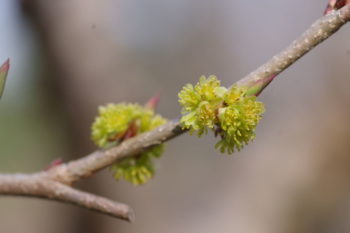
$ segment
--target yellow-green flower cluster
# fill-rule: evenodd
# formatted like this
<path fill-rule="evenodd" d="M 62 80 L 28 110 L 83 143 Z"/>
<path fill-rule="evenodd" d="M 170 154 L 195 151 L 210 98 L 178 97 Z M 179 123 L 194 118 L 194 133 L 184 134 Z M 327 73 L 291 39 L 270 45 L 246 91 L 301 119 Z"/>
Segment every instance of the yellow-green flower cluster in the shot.
<path fill-rule="evenodd" d="M 150 180 L 154 176 L 155 170 L 153 160 L 153 158 L 160 158 L 164 150 L 164 144 L 161 144 L 150 149 L 146 152 L 144 152 L 137 156 L 137 158 L 127 158 L 113 165 L 109 168 L 114 172 L 114 177 L 117 181 L 123 178 L 128 181 L 135 185 L 140 185 L 145 183 Z"/>
<path fill-rule="evenodd" d="M 154 113 L 152 109 L 135 104 L 120 103 L 122 104 L 109 104 L 99 107 L 99 114 L 96 118 L 92 126 L 92 139 L 99 148 L 106 148 L 112 145 L 116 145 L 126 139 L 151 130 L 165 123 L 167 121 L 162 117 Z M 153 177 L 154 171 L 153 158 L 159 158 L 162 154 L 164 145 L 158 145 L 134 157 L 125 159 L 111 166 L 110 170 L 114 172 L 114 177 L 118 180 L 122 178 L 136 185 L 143 184 Z"/>
<path fill-rule="evenodd" d="M 245 87 L 234 86 L 229 89 L 220 86 L 220 81 L 214 76 L 210 76 L 206 79 L 203 75 L 195 86 L 188 84 L 183 88 L 179 94 L 179 102 L 182 107 L 182 115 L 181 122 L 184 129 L 189 129 L 190 133 L 197 132 L 199 137 L 210 129 L 220 136 L 221 140 L 216 144 L 216 148 L 219 148 L 221 152 L 233 153 L 235 149 L 239 150 L 255 137 L 255 129 L 261 118 L 264 111 L 264 107 L 263 103 L 257 101 L 255 96 L 246 96 L 247 90 Z"/>

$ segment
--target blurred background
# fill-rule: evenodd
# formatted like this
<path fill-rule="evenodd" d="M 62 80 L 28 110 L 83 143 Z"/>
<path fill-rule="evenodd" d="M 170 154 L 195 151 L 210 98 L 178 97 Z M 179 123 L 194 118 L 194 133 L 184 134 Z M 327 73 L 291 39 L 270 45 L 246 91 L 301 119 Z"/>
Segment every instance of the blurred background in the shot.
<path fill-rule="evenodd" d="M 36 0 L 0 0 L 0 63 L 11 58 L 11 67 L 5 92 L 0 104 L 0 172 L 32 172 L 41 170 L 59 156 L 66 161 L 86 155 L 96 148 L 90 140 L 90 127 L 99 104 L 124 101 L 144 103 L 157 92 L 162 97 L 157 111 L 167 118 L 178 118 L 180 110 L 176 95 L 184 84 L 196 82 L 200 75 L 216 74 L 227 87 L 248 73 L 285 47 L 321 15 L 327 4 L 327 0 L 295 1 L 266 0 L 262 1 L 188 0 L 167 1 L 161 0 L 138 1 L 118 0 L 64 0 L 58 1 Z M 0 232 L 23 233 L 66 233 L 85 232 L 172 233 L 187 232 L 192 233 L 231 232 L 250 233 L 326 233 L 331 232 L 344 233 L 350 231 L 350 126 L 347 122 L 350 116 L 349 68 L 350 64 L 350 25 L 346 25 L 331 38 L 311 52 L 283 73 L 265 90 L 260 99 L 265 103 L 267 111 L 257 131 L 257 139 L 240 152 L 230 156 L 220 154 L 214 149 L 215 139 L 210 135 L 201 139 L 184 135 L 169 142 L 163 158 L 158 161 L 156 177 L 146 185 L 137 188 L 123 181 L 116 183 L 107 170 L 79 183 L 78 187 L 131 205 L 136 213 L 136 222 L 131 224 L 69 205 L 40 200 L 9 197 L 0 197 Z"/>

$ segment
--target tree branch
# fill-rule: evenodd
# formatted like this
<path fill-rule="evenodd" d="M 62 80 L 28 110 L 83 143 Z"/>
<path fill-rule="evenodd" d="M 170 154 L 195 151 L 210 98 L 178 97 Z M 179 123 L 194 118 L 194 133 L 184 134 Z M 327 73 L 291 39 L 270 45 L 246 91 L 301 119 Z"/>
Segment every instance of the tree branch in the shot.
<path fill-rule="evenodd" d="M 304 32 L 300 37 L 295 40 L 284 50 L 273 57 L 268 61 L 257 69 L 246 76 L 237 82 L 237 85 L 259 88 L 260 92 L 280 73 L 286 69 L 300 58 L 311 50 L 316 46 L 331 36 L 345 24 L 350 20 L 350 4 L 349 4 L 337 11 L 333 11 L 319 19 L 311 25 L 309 29 Z"/>
<path fill-rule="evenodd" d="M 80 179 L 88 177 L 114 163 L 118 160 L 127 157 L 138 154 L 143 151 L 153 146 L 158 145 L 175 137 L 185 132 L 185 130 L 182 130 L 177 120 L 173 120 L 159 127 L 154 130 L 129 139 L 117 146 L 107 150 L 102 150 L 96 151 L 80 159 L 69 162 L 53 168 L 47 173 L 51 178 L 67 184 L 72 184 Z"/>
<path fill-rule="evenodd" d="M 90 176 L 96 172 L 115 163 L 119 159 L 135 155 L 148 148 L 163 143 L 185 132 L 180 127 L 178 120 L 174 120 L 152 131 L 148 132 L 127 140 L 115 147 L 104 151 L 97 151 L 80 159 L 68 163 L 57 168 L 52 171 L 54 177 L 56 176 L 68 183 L 72 183 L 79 180 Z M 284 50 L 254 71 L 236 83 L 238 85 L 251 87 L 258 84 L 261 85 L 260 91 L 270 83 L 276 75 L 280 73 L 291 65 L 317 45 L 332 35 L 343 25 L 350 20 L 350 3 L 340 10 L 332 12 L 329 14 L 320 18 L 305 32 Z"/>
<path fill-rule="evenodd" d="M 30 174 L 0 174 L 0 195 L 23 196 L 41 198 L 72 204 L 118 218 L 129 221 L 134 221 L 134 214 L 132 209 L 127 205 L 120 203 L 75 189 L 56 181 L 47 178 L 45 171 L 40 173 Z"/>
<path fill-rule="evenodd" d="M 174 120 L 152 131 L 148 132 L 127 140 L 115 147 L 107 150 L 96 151 L 80 159 L 56 166 L 49 170 L 33 174 L 8 174 L 0 175 L 0 195 L 5 195 L 28 196 L 49 199 L 73 204 L 119 218 L 130 221 L 133 221 L 133 212 L 128 206 L 100 197 L 74 189 L 69 186 L 83 178 L 86 178 L 103 169 L 111 165 L 120 159 L 138 154 L 144 150 L 169 140 L 185 132 L 180 126 L 178 121 Z M 280 73 L 291 65 L 313 48 L 336 32 L 342 26 L 350 20 L 350 3 L 341 9 L 333 12 L 319 19 L 303 34 L 289 46 L 255 71 L 251 73 L 236 83 L 237 85 L 241 85 L 257 89 L 259 93 Z"/>

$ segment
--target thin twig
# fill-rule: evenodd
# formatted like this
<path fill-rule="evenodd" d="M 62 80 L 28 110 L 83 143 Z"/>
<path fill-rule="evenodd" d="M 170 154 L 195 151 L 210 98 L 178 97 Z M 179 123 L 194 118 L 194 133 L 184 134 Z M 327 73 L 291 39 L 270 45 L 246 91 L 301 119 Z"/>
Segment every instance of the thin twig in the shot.
<path fill-rule="evenodd" d="M 322 17 L 312 24 L 309 29 L 305 31 L 302 35 L 291 43 L 286 49 L 274 56 L 264 64 L 237 82 L 237 85 L 248 86 L 253 86 L 258 84 L 263 85 L 261 91 L 280 73 L 296 62 L 300 58 L 311 50 L 316 46 L 328 38 L 341 28 L 346 23 L 350 20 L 350 3 L 340 10 L 332 12 Z"/>
<path fill-rule="evenodd" d="M 88 177 L 97 172 L 109 166 L 118 160 L 127 157 L 138 154 L 143 151 L 151 147 L 162 143 L 185 132 L 179 125 L 179 121 L 175 120 L 163 125 L 154 130 L 129 139 L 119 145 L 108 150 L 102 150 L 96 151 L 80 159 L 69 162 L 56 167 L 50 170 L 48 174 L 51 178 L 70 185 L 79 180 Z"/>
<path fill-rule="evenodd" d="M 70 187 L 73 183 L 79 180 L 90 176 L 114 163 L 120 159 L 137 154 L 146 149 L 169 140 L 185 132 L 179 125 L 179 121 L 175 120 L 168 123 L 152 131 L 148 132 L 127 140 L 115 147 L 108 150 L 94 152 L 80 159 L 56 166 L 49 170 L 33 174 L 0 174 L 0 195 L 6 195 L 29 196 L 56 200 L 62 202 L 67 202 L 92 210 L 130 221 L 134 218 L 131 210 L 128 206 L 100 197 L 74 189 Z M 340 27 L 350 20 L 350 3 L 341 9 L 319 19 L 301 36 L 293 42 L 290 46 L 253 72 L 236 83 L 239 85 L 252 86 L 261 85 L 262 90 L 278 74 L 287 68 L 308 52 L 313 48 L 336 32 Z"/>

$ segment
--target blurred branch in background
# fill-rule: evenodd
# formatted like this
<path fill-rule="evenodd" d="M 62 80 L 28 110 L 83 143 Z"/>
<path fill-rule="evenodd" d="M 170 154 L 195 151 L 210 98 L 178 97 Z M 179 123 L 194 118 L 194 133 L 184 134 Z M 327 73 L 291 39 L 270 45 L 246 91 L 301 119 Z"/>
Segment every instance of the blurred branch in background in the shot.
<path fill-rule="evenodd" d="M 80 159 L 71 162 L 58 165 L 48 170 L 33 174 L 6 174 L 0 175 L 0 194 L 11 195 L 33 196 L 61 201 L 75 204 L 85 208 L 97 211 L 123 219 L 132 221 L 132 211 L 125 205 L 121 204 L 96 196 L 76 190 L 70 187 L 75 182 L 92 175 L 96 172 L 114 163 L 119 159 L 134 155 L 152 146 L 157 145 L 183 133 L 177 121 L 173 121 L 160 127 L 155 130 L 127 140 L 118 146 L 104 151 L 97 151 Z M 241 80 L 236 83 L 239 85 L 247 86 L 253 90 L 251 93 L 257 95 L 272 81 L 275 76 L 284 70 L 317 45 L 326 39 L 334 33 L 343 25 L 350 20 L 350 4 L 337 11 L 332 12 L 316 21 L 303 35 L 292 43 L 288 48 L 272 58 L 271 60 Z M 8 61 L 4 66 L 7 73 L 8 65 Z"/>

